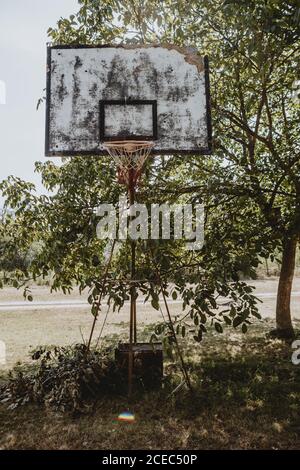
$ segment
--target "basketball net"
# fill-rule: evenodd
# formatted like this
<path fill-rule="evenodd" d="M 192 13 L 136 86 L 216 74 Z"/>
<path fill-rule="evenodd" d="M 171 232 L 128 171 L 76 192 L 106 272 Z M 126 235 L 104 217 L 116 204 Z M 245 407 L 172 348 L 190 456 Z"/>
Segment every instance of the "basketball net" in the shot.
<path fill-rule="evenodd" d="M 118 181 L 120 184 L 124 184 L 128 186 L 131 184 L 136 185 L 141 175 L 145 163 L 149 155 L 154 144 L 154 142 L 146 141 L 125 141 L 104 142 L 104 147 L 114 160 L 116 164 L 117 169 Z"/>

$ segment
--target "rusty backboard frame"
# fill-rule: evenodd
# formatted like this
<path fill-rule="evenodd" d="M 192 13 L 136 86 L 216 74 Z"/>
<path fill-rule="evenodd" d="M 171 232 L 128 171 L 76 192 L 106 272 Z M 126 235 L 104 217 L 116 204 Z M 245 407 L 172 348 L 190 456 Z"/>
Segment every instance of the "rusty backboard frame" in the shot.
<path fill-rule="evenodd" d="M 54 91 L 52 87 L 52 76 L 55 66 L 52 59 L 52 53 L 61 50 L 61 54 L 65 50 L 73 49 L 75 51 L 85 49 L 98 49 L 111 48 L 118 50 L 122 53 L 122 50 L 156 48 L 162 48 L 179 52 L 187 57 L 186 62 L 198 66 L 202 59 L 205 88 L 205 110 L 206 132 L 206 145 L 187 149 L 179 148 L 166 148 L 162 149 L 153 147 L 152 154 L 167 155 L 179 154 L 186 155 L 200 155 L 211 154 L 212 150 L 212 135 L 211 114 L 210 97 L 209 74 L 209 62 L 206 56 L 202 58 L 195 54 L 195 51 L 191 52 L 190 48 L 183 48 L 173 45 L 135 45 L 134 46 L 120 45 L 113 46 L 109 45 L 56 45 L 47 47 L 47 72 L 46 95 L 46 121 L 45 156 L 90 156 L 95 155 L 104 156 L 108 155 L 106 149 L 97 147 L 88 149 L 82 148 L 60 149 L 53 148 L 50 135 L 53 116 L 52 115 L 52 101 Z M 118 100 L 108 100 L 105 95 L 104 99 L 99 99 L 97 105 L 98 113 L 97 120 L 98 126 L 97 133 L 100 141 L 103 135 L 103 123 L 101 123 L 101 102 L 110 101 L 117 101 L 124 102 L 124 97 L 120 96 Z M 153 122 L 153 138 L 159 142 L 160 136 L 157 122 L 157 115 L 159 106 L 159 101 L 156 108 L 156 113 L 153 113 L 153 118 L 156 122 Z M 133 136 L 140 141 L 142 137 L 146 137 L 142 140 L 147 140 L 146 136 Z M 144 101 L 157 101 L 155 96 L 150 99 Z M 141 100 L 132 98 L 132 102 L 142 101 Z M 115 140 L 111 135 L 107 140 Z M 116 135 L 116 140 L 120 139 Z"/>

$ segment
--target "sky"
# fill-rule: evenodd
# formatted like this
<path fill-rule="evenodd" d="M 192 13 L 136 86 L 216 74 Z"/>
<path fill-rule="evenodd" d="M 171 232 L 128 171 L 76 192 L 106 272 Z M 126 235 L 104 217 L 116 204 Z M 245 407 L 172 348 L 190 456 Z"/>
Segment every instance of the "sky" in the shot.
<path fill-rule="evenodd" d="M 56 25 L 58 19 L 77 12 L 79 8 L 77 0 L 0 0 L 0 181 L 12 174 L 28 181 L 34 182 L 37 186 L 38 193 L 42 192 L 42 187 L 39 176 L 34 171 L 34 161 L 44 161 L 45 115 L 45 104 L 41 105 L 37 112 L 36 107 L 38 99 L 43 96 L 46 79 L 46 57 L 47 29 Z M 0 207 L 4 200 L 0 198 Z"/>

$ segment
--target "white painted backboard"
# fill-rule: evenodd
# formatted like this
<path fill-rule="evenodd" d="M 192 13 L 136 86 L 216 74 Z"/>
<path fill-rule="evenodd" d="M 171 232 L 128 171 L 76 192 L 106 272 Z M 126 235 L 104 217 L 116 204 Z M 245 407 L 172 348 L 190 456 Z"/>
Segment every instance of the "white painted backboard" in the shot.
<path fill-rule="evenodd" d="M 48 48 L 47 93 L 46 114 L 46 155 L 107 155 L 103 148 L 103 141 L 137 138 L 144 140 L 155 140 L 153 154 L 208 154 L 211 150 L 211 133 L 208 66 L 207 58 L 200 57 L 194 50 L 170 45 L 121 45 L 119 46 L 53 46 Z"/>

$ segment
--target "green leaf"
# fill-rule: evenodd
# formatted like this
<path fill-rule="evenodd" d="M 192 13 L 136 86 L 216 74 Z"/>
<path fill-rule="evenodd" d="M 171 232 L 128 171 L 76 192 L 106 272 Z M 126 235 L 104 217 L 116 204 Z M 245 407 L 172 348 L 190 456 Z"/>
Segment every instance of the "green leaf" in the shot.
<path fill-rule="evenodd" d="M 252 315 L 259 319 L 263 318 L 262 317 L 260 313 L 254 310 L 252 311 Z"/>
<path fill-rule="evenodd" d="M 244 317 L 238 316 L 234 318 L 233 321 L 233 326 L 234 328 L 238 327 L 242 322 L 243 324 L 244 319 L 242 318 Z"/>
<path fill-rule="evenodd" d="M 156 335 L 160 335 L 163 331 L 164 328 L 163 325 L 159 324 L 160 325 L 156 325 L 155 328 L 155 333 Z"/>
<path fill-rule="evenodd" d="M 231 319 L 227 316 L 224 315 L 223 317 L 226 324 L 230 326 L 232 323 Z"/>
<path fill-rule="evenodd" d="M 97 305 L 93 305 L 92 309 L 91 310 L 92 315 L 95 317 L 99 314 L 98 313 L 99 310 Z"/>
<path fill-rule="evenodd" d="M 154 298 L 151 299 L 151 304 L 154 309 L 159 310 L 159 303 L 158 299 Z"/>

